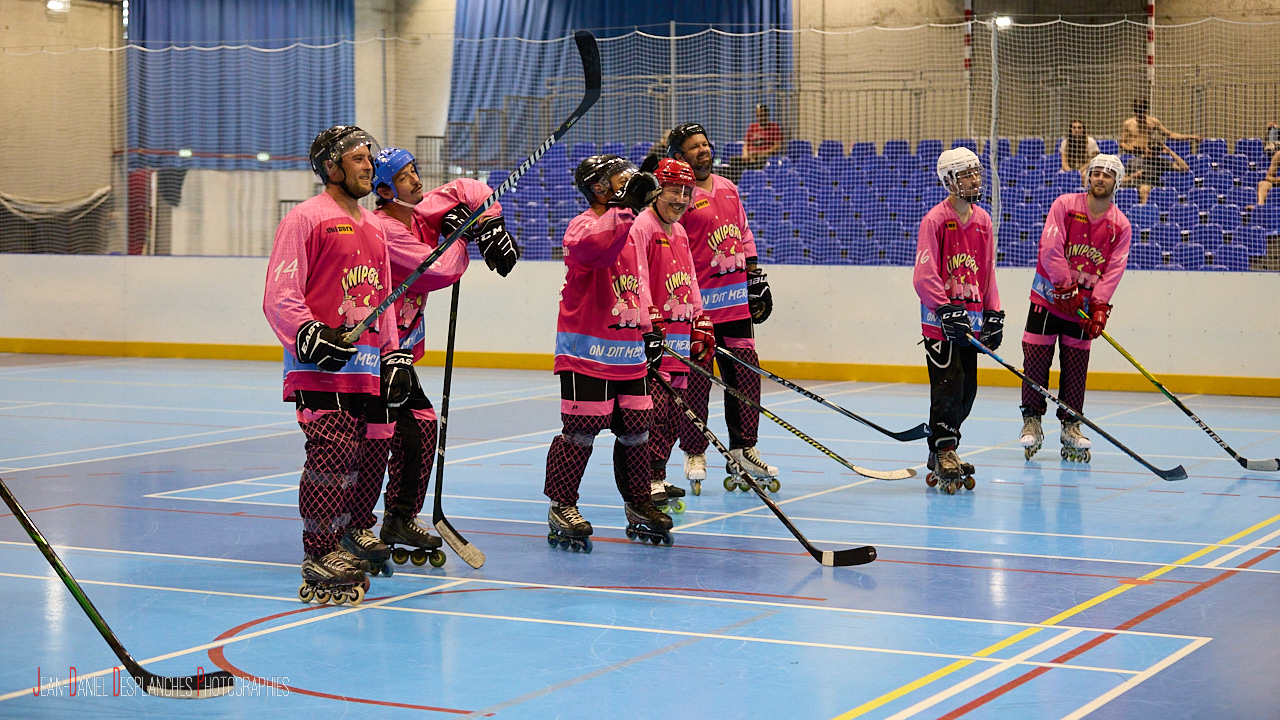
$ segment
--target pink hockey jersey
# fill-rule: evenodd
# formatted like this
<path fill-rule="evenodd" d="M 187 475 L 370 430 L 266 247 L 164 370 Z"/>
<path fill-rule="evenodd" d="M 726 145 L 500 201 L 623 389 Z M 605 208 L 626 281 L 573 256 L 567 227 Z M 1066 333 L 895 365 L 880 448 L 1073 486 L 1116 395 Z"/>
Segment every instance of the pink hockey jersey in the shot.
<path fill-rule="evenodd" d="M 1108 304 L 1126 269 L 1131 240 L 1131 228 L 1129 220 L 1113 203 L 1102 217 L 1094 219 L 1088 214 L 1088 193 L 1060 195 L 1053 203 L 1040 238 L 1039 258 L 1030 296 L 1033 303 L 1044 307 L 1059 317 L 1066 317 L 1054 305 L 1048 294 L 1056 287 L 1077 283 L 1081 294 Z M 1078 322 L 1079 316 L 1068 318 Z"/>
<path fill-rule="evenodd" d="M 302 325 L 315 319 L 333 328 L 349 330 L 365 318 L 391 293 L 391 273 L 382 226 L 373 214 L 361 207 L 359 220 L 354 220 L 329 196 L 323 193 L 292 208 L 278 227 L 268 267 L 263 308 L 268 322 L 284 347 L 284 400 L 293 400 L 295 390 L 376 394 L 380 392 L 380 355 L 399 346 L 393 312 L 385 312 L 356 342 L 357 353 L 336 373 L 297 360 L 296 336 Z"/>
<path fill-rule="evenodd" d="M 472 209 L 478 208 L 493 192 L 488 186 L 472 179 L 460 178 L 428 192 L 413 210 L 410 228 L 381 210 L 376 214 L 385 229 L 391 267 L 393 288 L 400 286 L 436 248 L 441 240 L 440 226 L 445 213 L 462 202 Z M 424 307 L 428 293 L 451 285 L 463 275 L 469 264 L 466 242 L 461 240 L 452 245 L 410 288 L 396 303 L 395 310 L 401 349 L 412 349 L 414 362 L 424 355 L 425 328 Z M 500 214 L 501 205 L 495 202 L 482 216 L 481 221 Z"/>
<path fill-rule="evenodd" d="M 714 324 L 749 318 L 746 281 L 746 260 L 757 255 L 753 236 L 747 224 L 746 215 L 735 183 L 712 173 L 712 191 L 707 191 L 695 186 L 692 202 L 679 222 L 687 231 L 704 309 Z"/>
<path fill-rule="evenodd" d="M 913 282 L 921 302 L 921 323 L 924 336 L 933 339 L 943 339 L 936 311 L 938 307 L 949 302 L 965 304 L 974 333 L 981 330 L 983 310 L 999 311 L 1001 307 L 995 276 L 995 249 L 990 216 L 983 208 L 975 206 L 968 223 L 962 223 L 947 197 L 931 209 L 920 222 Z"/>
<path fill-rule="evenodd" d="M 692 322 L 704 312 L 701 297 L 686 230 L 678 223 L 672 223 L 670 234 L 665 231 L 655 210 L 651 206 L 640 213 L 629 232 L 646 255 L 653 304 L 659 308 L 666 323 L 664 328 L 666 344 L 684 357 L 689 358 Z M 689 372 L 688 368 L 676 358 L 664 355 L 659 368 L 665 372 Z"/>
<path fill-rule="evenodd" d="M 645 253 L 629 233 L 636 217 L 630 209 L 611 208 L 599 217 L 590 208 L 570 221 L 563 240 L 566 275 L 560 298 L 554 365 L 555 373 L 570 371 L 608 380 L 627 380 L 640 378 L 646 375 L 645 357 L 642 334 L 650 329 L 649 308 L 652 304 Z"/>

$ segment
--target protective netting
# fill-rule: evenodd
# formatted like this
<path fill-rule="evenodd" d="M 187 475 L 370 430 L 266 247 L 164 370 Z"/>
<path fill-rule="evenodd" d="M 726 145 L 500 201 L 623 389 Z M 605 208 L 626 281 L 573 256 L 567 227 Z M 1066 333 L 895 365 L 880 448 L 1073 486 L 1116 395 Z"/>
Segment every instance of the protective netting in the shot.
<path fill-rule="evenodd" d="M 1185 25 L 1039 23 L 1000 28 L 987 20 L 966 24 L 734 34 L 710 30 L 684 35 L 634 33 L 600 40 L 604 97 L 503 201 L 526 260 L 557 258 L 564 226 L 583 205 L 569 178 L 584 155 L 609 151 L 641 162 L 674 123 L 701 122 L 717 144 L 718 172 L 738 181 L 761 252 L 770 263 L 910 264 L 919 218 L 945 195 L 933 171 L 939 151 L 960 143 L 983 155 L 1002 265 L 1031 265 L 1045 212 L 1056 195 L 1079 188 L 1079 174 L 1063 170 L 1059 147 L 1074 120 L 1103 152 L 1116 151 L 1136 99 L 1173 135 L 1144 134 L 1156 157 L 1140 157 L 1145 170 L 1116 197 L 1136 227 L 1132 267 L 1280 269 L 1280 202 L 1258 203 L 1272 153 L 1267 125 L 1280 98 L 1280 62 L 1257 50 L 1280 42 L 1280 24 L 1208 20 Z M 50 159 L 32 164 L 30 153 L 0 153 L 0 194 L 24 200 L 0 202 L 0 251 L 266 255 L 282 214 L 317 190 L 303 159 L 314 132 L 333 122 L 359 122 L 383 143 L 413 149 L 429 185 L 467 174 L 496 184 L 570 113 L 582 96 L 582 70 L 571 38 L 537 42 L 513 38 L 468 40 L 431 35 L 415 39 L 379 38 L 321 46 L 192 48 L 157 51 L 129 48 L 0 53 L 0 89 L 22 101 L 8 104 L 10 134 Z M 106 186 L 93 211 L 77 218 L 77 207 Z M 1068 166 L 1078 162 L 1084 143 L 1070 146 Z M 752 131 L 757 153 L 743 145 Z"/>

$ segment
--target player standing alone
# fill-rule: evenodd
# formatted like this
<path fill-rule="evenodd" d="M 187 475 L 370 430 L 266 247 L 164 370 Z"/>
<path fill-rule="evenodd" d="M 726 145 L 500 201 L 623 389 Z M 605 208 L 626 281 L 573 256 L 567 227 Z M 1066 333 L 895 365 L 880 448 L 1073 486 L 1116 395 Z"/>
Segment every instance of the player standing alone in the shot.
<path fill-rule="evenodd" d="M 972 466 L 961 461 L 957 453 L 961 425 L 971 411 L 977 389 L 977 349 L 967 341 L 971 332 L 993 352 L 1001 343 L 1004 319 L 995 278 L 995 252 L 990 215 L 975 204 L 982 199 L 983 170 L 979 158 L 969 149 L 961 147 L 942 152 L 937 163 L 937 174 L 950 195 L 927 212 L 920 225 L 913 283 L 921 301 L 922 326 L 931 390 L 929 453 L 927 483 L 938 484 L 951 495 L 962 485 L 972 490 Z"/>
<path fill-rule="evenodd" d="M 380 361 L 398 349 L 398 335 L 392 314 L 385 314 L 351 345 L 343 337 L 390 294 L 390 268 L 381 224 L 356 201 L 371 191 L 372 159 L 379 147 L 372 137 L 355 126 L 335 126 L 319 134 L 312 143 L 310 157 L 313 170 L 324 183 L 324 192 L 292 208 L 279 225 L 269 263 L 263 304 L 265 316 L 284 347 L 284 399 L 296 404 L 298 421 L 306 437 L 306 458 L 299 486 L 299 511 L 304 521 L 301 599 L 360 601 L 369 565 L 338 547 L 350 519 L 355 483 L 356 457 L 364 437 L 366 404 L 379 398 L 388 406 L 398 406 L 408 395 L 411 381 L 401 365 Z"/>
<path fill-rule="evenodd" d="M 1039 259 L 1030 295 L 1031 305 L 1022 343 L 1026 376 L 1042 386 L 1047 386 L 1056 344 L 1061 344 L 1061 401 L 1080 413 L 1083 409 L 1091 342 L 1101 335 L 1111 310 L 1110 301 L 1127 266 L 1132 230 L 1128 219 L 1111 201 L 1124 176 L 1124 165 L 1115 155 L 1099 154 L 1086 166 L 1087 192 L 1060 195 L 1052 205 L 1040 239 Z M 1024 424 L 1020 440 L 1028 460 L 1040 449 L 1043 439 L 1041 419 L 1046 410 L 1046 399 L 1024 382 L 1021 408 Z M 1061 423 L 1061 458 L 1072 461 L 1089 462 L 1091 441 L 1082 435 L 1079 421 L 1060 408 L 1056 414 Z M 1088 313 L 1088 320 L 1079 316 L 1078 309 Z"/>
<path fill-rule="evenodd" d="M 575 183 L 590 203 L 590 208 L 570 221 L 563 239 L 566 279 L 560 295 L 554 366 L 561 383 L 563 432 L 554 439 L 548 452 L 544 493 L 550 499 L 548 543 L 590 551 L 592 527 L 578 511 L 579 488 L 598 433 L 609 427 L 616 436 L 613 455 L 615 481 L 624 500 L 628 537 L 637 534 L 670 544 L 671 518 L 656 507 L 650 497 L 649 431 L 654 410 L 646 379 L 647 368 L 661 360 L 662 330 L 652 302 L 645 256 L 629 233 L 636 216 L 657 194 L 657 184 L 652 175 L 636 172 L 632 163 L 612 154 L 586 157 L 575 171 Z"/>
<path fill-rule="evenodd" d="M 756 248 L 736 186 L 725 178 L 711 173 L 715 150 L 700 124 L 684 124 L 673 129 L 669 137 L 668 155 L 690 164 L 697 181 L 692 204 L 680 220 L 688 235 L 704 309 L 714 325 L 715 343 L 749 364 L 759 365 L 752 326 L 766 321 L 773 307 L 766 275 L 757 267 Z M 724 399 L 731 454 L 742 468 L 758 479 L 777 478 L 778 469 L 766 463 L 755 448 L 758 437 L 759 411 L 726 392 Z M 692 482 L 705 480 L 707 438 L 689 422 L 681 421 L 680 444 L 685 453 L 685 475 Z M 760 376 L 728 360 L 720 360 L 720 371 L 726 383 L 757 402 L 760 397 Z M 704 422 L 707 418 L 710 381 L 696 374 L 689 378 L 685 396 L 687 404 Z"/>

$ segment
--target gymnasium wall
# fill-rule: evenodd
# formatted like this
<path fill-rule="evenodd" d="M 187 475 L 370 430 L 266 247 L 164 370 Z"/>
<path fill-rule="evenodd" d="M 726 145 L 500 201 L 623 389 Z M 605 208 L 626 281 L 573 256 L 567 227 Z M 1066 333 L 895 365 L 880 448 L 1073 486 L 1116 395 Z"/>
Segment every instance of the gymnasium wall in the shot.
<path fill-rule="evenodd" d="M 267 264 L 266 258 L 38 256 L 0 254 L 0 351 L 278 360 L 281 351 L 262 314 L 261 299 Z M 1274 320 L 1280 303 L 1280 285 L 1272 273 L 1174 273 L 1138 271 L 1127 274 L 1118 290 L 1109 332 L 1149 369 L 1177 391 L 1280 396 L 1280 332 Z M 917 309 L 909 267 L 775 266 L 767 268 L 776 304 L 772 319 L 758 327 L 760 355 L 782 374 L 798 378 L 925 382 Z M 563 264 L 528 261 L 504 280 L 477 263 L 463 283 L 458 336 L 459 362 L 467 366 L 549 368 Z M 1031 269 L 1001 269 L 997 274 L 1011 330 L 1002 352 L 1011 363 L 1022 364 L 1018 340 L 1027 310 Z M 1098 340 L 1091 366 L 1094 388 L 1145 390 L 1151 388 L 1116 352 Z M 428 348 L 443 350 L 448 296 L 442 292 L 428 303 Z M 984 383 L 1012 384 L 1013 376 L 984 360 Z M 441 352 L 429 354 L 425 364 L 439 364 Z"/>

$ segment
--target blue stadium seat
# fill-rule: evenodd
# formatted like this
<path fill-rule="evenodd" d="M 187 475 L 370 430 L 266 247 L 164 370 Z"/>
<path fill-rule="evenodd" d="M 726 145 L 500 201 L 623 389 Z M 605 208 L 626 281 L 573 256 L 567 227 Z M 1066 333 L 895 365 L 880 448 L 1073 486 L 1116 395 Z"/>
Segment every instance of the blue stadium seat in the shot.
<path fill-rule="evenodd" d="M 1270 232 L 1259 227 L 1240 227 L 1233 231 L 1229 228 L 1224 228 L 1224 244 L 1227 243 L 1227 235 L 1231 237 L 1231 244 L 1244 247 L 1250 255 L 1261 255 L 1266 253 L 1267 240 Z"/>
<path fill-rule="evenodd" d="M 1255 187 L 1236 186 L 1230 189 L 1226 195 L 1226 203 L 1243 208 L 1255 205 L 1257 198 L 1257 192 Z"/>
<path fill-rule="evenodd" d="M 1228 154 L 1219 161 L 1219 167 L 1237 177 L 1241 177 L 1251 169 L 1250 164 L 1251 162 L 1247 156 L 1236 154 Z"/>
<path fill-rule="evenodd" d="M 866 141 L 856 142 L 851 146 L 849 156 L 860 162 L 877 155 L 876 147 L 874 142 Z"/>
<path fill-rule="evenodd" d="M 1163 175 L 1162 180 L 1166 186 L 1173 189 L 1182 194 L 1185 194 L 1193 188 L 1195 183 L 1195 178 L 1189 171 L 1183 171 L 1179 172 L 1170 172 Z"/>
<path fill-rule="evenodd" d="M 1256 206 L 1251 216 L 1251 226 L 1263 227 L 1269 230 L 1275 230 L 1280 229 L 1280 194 L 1273 198 L 1269 193 L 1268 198 L 1269 202 L 1260 206 Z"/>
<path fill-rule="evenodd" d="M 813 239 L 808 243 L 810 264 L 819 265 L 829 265 L 844 264 L 844 260 L 841 245 L 835 238 L 829 236 Z"/>
<path fill-rule="evenodd" d="M 593 142 L 579 142 L 573 144 L 569 159 L 571 164 L 575 166 L 580 162 L 587 157 L 598 154 L 597 145 Z"/>
<path fill-rule="evenodd" d="M 503 172 L 491 172 L 486 181 L 487 186 L 491 189 L 495 189 L 501 185 L 509 176 L 509 173 Z"/>
<path fill-rule="evenodd" d="M 1243 175 L 1238 178 L 1239 185 L 1256 191 L 1259 182 L 1265 179 L 1267 165 L 1262 169 L 1258 169 L 1246 171 Z"/>
<path fill-rule="evenodd" d="M 1191 229 L 1190 241 L 1200 245 L 1207 251 L 1211 252 L 1222 245 L 1224 232 L 1220 225 L 1212 224 L 1206 224 L 1204 225 L 1196 225 Z"/>
<path fill-rule="evenodd" d="M 744 170 L 737 184 L 740 190 L 744 195 L 749 194 L 753 191 L 764 187 L 767 183 L 767 179 L 763 170 L 750 169 Z"/>
<path fill-rule="evenodd" d="M 782 218 L 782 210 L 780 205 L 776 202 L 770 199 L 766 199 L 758 202 L 753 202 L 747 207 L 748 223 L 752 227 L 777 221 Z"/>
<path fill-rule="evenodd" d="M 570 200 L 555 203 L 548 208 L 550 218 L 553 222 L 560 223 L 566 222 L 576 216 L 581 214 L 582 210 L 576 201 Z M 561 235 L 564 229 L 561 228 Z"/>
<path fill-rule="evenodd" d="M 1202 212 L 1206 212 L 1215 205 L 1223 203 L 1224 199 L 1220 197 L 1220 193 L 1216 189 L 1207 187 L 1196 187 L 1188 192 L 1188 202 L 1197 205 Z"/>
<path fill-rule="evenodd" d="M 1118 141 L 1111 139 L 1099 139 L 1097 142 L 1100 152 L 1106 154 L 1119 155 L 1119 146 Z"/>
<path fill-rule="evenodd" d="M 1210 209 L 1208 218 L 1210 223 L 1222 226 L 1224 230 L 1233 230 L 1241 225 L 1241 214 L 1239 208 L 1234 205 L 1215 205 Z"/>
<path fill-rule="evenodd" d="M 1008 158 L 1013 156 L 1013 151 L 1010 139 L 1006 137 L 1000 137 L 997 144 L 998 154 L 1000 158 Z M 984 140 L 982 156 L 984 164 L 989 164 L 990 156 L 990 138 Z"/>
<path fill-rule="evenodd" d="M 1029 169 L 1023 171 L 1019 177 L 1018 182 L 1018 186 L 1033 188 L 1046 185 L 1045 173 L 1037 169 Z"/>
<path fill-rule="evenodd" d="M 1269 163 L 1269 159 L 1266 154 L 1264 141 L 1260 138 L 1241 138 L 1236 141 L 1234 151 L 1237 154 L 1243 155 L 1258 166 L 1262 166 Z"/>
<path fill-rule="evenodd" d="M 838 156 L 827 160 L 827 169 L 834 179 L 849 172 L 857 171 L 857 163 L 854 158 L 847 156 Z"/>
<path fill-rule="evenodd" d="M 911 266 L 915 264 L 915 259 L 917 247 L 917 242 L 915 238 L 904 236 L 896 239 L 888 246 L 886 254 L 890 264 L 901 266 Z"/>
<path fill-rule="evenodd" d="M 1166 143 L 1168 147 L 1181 157 L 1186 158 L 1191 154 L 1190 140 L 1168 140 Z M 1200 152 L 1204 152 L 1202 144 Z"/>
<path fill-rule="evenodd" d="M 1173 247 L 1182 243 L 1183 237 L 1180 228 L 1175 224 L 1161 222 L 1150 228 L 1150 242 L 1160 245 L 1164 250 L 1169 250 Z"/>
<path fill-rule="evenodd" d="M 1135 188 L 1123 187 L 1116 191 L 1113 202 L 1123 211 L 1127 211 L 1129 207 L 1138 204 L 1139 198 L 1139 191 Z"/>
<path fill-rule="evenodd" d="M 730 141 L 716 146 L 716 153 L 718 157 L 726 159 L 740 157 L 743 155 L 744 142 L 740 141 Z"/>
<path fill-rule="evenodd" d="M 1064 171 L 1060 170 L 1053 175 L 1053 185 L 1059 188 L 1064 192 L 1072 192 L 1081 186 L 1082 182 L 1081 175 L 1074 171 Z"/>
<path fill-rule="evenodd" d="M 1161 187 L 1157 186 L 1152 188 L 1148 196 L 1148 202 L 1159 204 L 1162 208 L 1170 207 L 1179 202 L 1179 194 L 1177 190 L 1167 187 Z"/>
<path fill-rule="evenodd" d="M 805 242 L 793 231 L 789 237 L 781 237 L 772 242 L 770 261 L 777 264 L 807 264 L 807 250 Z"/>
<path fill-rule="evenodd" d="M 1051 206 L 1053 201 L 1064 192 L 1061 188 L 1050 186 L 1039 186 L 1033 192 L 1033 201 L 1048 211 Z"/>
<path fill-rule="evenodd" d="M 829 163 L 832 159 L 846 157 L 844 153 L 844 145 L 842 141 L 829 139 L 821 141 L 817 154 L 820 160 Z"/>
<path fill-rule="evenodd" d="M 1224 139 L 1210 138 L 1200 141 L 1199 148 L 1199 152 L 1210 156 L 1220 162 L 1227 154 L 1227 144 Z M 1175 141 L 1170 141 L 1169 146 L 1173 149 Z"/>
<path fill-rule="evenodd" d="M 1190 156 L 1183 156 L 1188 165 L 1189 170 L 1195 178 L 1204 178 L 1208 173 L 1214 169 L 1216 162 L 1212 157 L 1204 154 L 1199 154 Z"/>
<path fill-rule="evenodd" d="M 1222 170 L 1210 170 L 1204 178 L 1204 185 L 1217 190 L 1223 195 L 1236 185 L 1235 184 L 1234 176 L 1229 172 Z"/>
<path fill-rule="evenodd" d="M 1150 228 L 1154 226 L 1158 223 L 1158 211 L 1155 205 L 1147 204 L 1138 204 L 1129 208 L 1127 215 L 1133 228 Z"/>
<path fill-rule="evenodd" d="M 941 140 L 937 139 L 922 139 L 917 144 L 915 152 L 916 157 L 923 163 L 928 163 L 936 166 L 937 159 L 943 150 L 943 144 Z"/>
<path fill-rule="evenodd" d="M 1197 206 L 1181 202 L 1170 205 L 1165 210 L 1163 205 L 1162 210 L 1168 214 L 1168 221 L 1178 225 L 1181 229 L 1188 229 L 1196 226 L 1200 224 L 1199 210 Z"/>
<path fill-rule="evenodd" d="M 953 149 L 959 147 L 967 147 L 976 154 L 978 151 L 978 144 L 976 140 L 965 138 L 958 138 L 953 141 L 951 146 Z"/>
<path fill-rule="evenodd" d="M 1013 213 L 1013 221 L 1019 225 L 1023 226 L 1042 225 L 1044 222 L 1044 213 L 1039 204 L 1020 203 L 1014 206 Z"/>
<path fill-rule="evenodd" d="M 1150 270 L 1158 268 L 1162 263 L 1162 249 L 1157 245 L 1149 243 L 1145 244 L 1133 243 L 1130 248 L 1128 267 L 1133 269 L 1144 270 Z"/>
<path fill-rule="evenodd" d="M 601 154 L 609 154 L 616 155 L 620 157 L 625 157 L 626 153 L 626 145 L 622 142 L 608 142 L 601 144 L 600 149 Z"/>
<path fill-rule="evenodd" d="M 910 145 L 908 140 L 902 139 L 892 139 L 886 141 L 881 154 L 887 158 L 897 158 L 910 155 Z"/>
<path fill-rule="evenodd" d="M 794 159 L 803 156 L 814 156 L 812 144 L 809 140 L 797 139 L 787 141 L 785 155 Z"/>
<path fill-rule="evenodd" d="M 1044 139 L 1039 137 L 1022 138 L 1018 143 L 1017 152 L 1018 156 L 1042 156 L 1047 153 Z"/>
<path fill-rule="evenodd" d="M 643 142 L 638 142 L 633 144 L 626 156 L 630 161 L 639 166 L 648 155 L 653 147 L 653 143 Z"/>
<path fill-rule="evenodd" d="M 947 192 L 936 179 L 932 184 L 922 189 L 920 193 L 921 202 L 926 208 L 926 212 L 948 196 Z M 1280 202 L 1280 196 L 1278 196 L 1278 202 Z"/>
<path fill-rule="evenodd" d="M 1186 270 L 1199 270 L 1205 263 L 1205 252 L 1204 248 L 1197 244 L 1191 243 L 1182 243 L 1175 246 L 1171 249 L 1171 258 L 1172 262 L 1179 265 Z"/>
<path fill-rule="evenodd" d="M 1215 264 L 1223 265 L 1232 271 L 1242 272 L 1249 271 L 1249 256 L 1248 249 L 1241 245 L 1225 245 L 1213 250 Z"/>
<path fill-rule="evenodd" d="M 876 245 L 885 246 L 897 239 L 907 235 L 901 223 L 894 221 L 882 220 L 869 227 L 869 237 L 874 241 Z"/>

